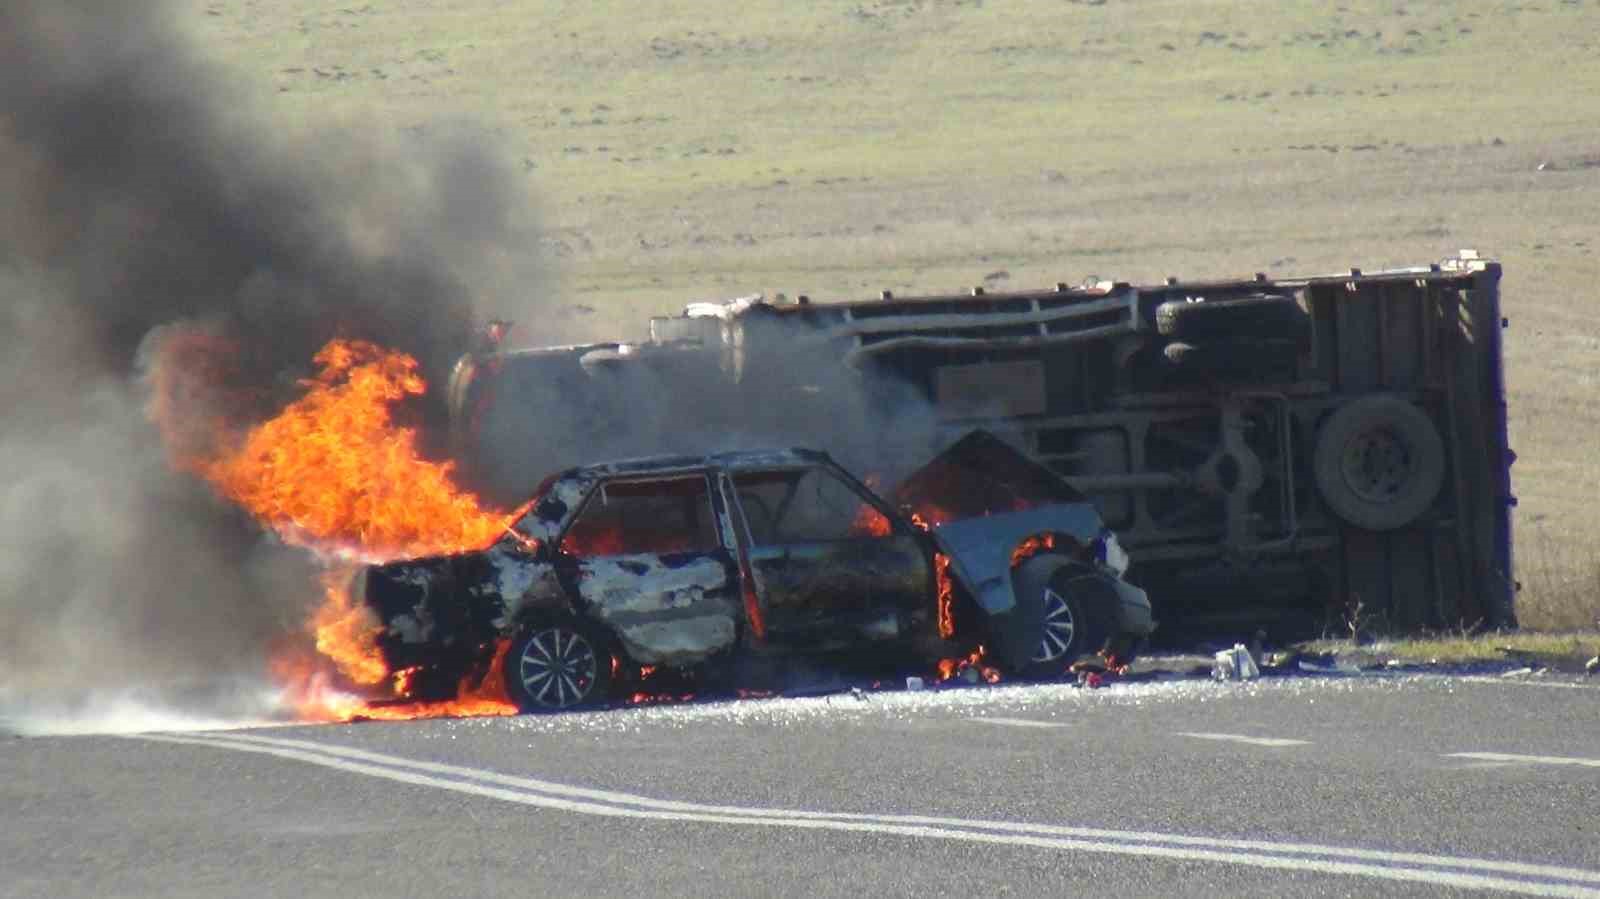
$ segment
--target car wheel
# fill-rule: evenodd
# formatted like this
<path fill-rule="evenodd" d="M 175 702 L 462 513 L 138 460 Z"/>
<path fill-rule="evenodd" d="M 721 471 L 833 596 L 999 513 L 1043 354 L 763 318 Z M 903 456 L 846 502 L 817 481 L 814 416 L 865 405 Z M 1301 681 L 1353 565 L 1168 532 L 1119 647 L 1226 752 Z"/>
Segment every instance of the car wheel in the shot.
<path fill-rule="evenodd" d="M 1075 611 L 1073 607 L 1079 603 L 1069 600 L 1070 591 L 1052 584 L 1045 587 L 1042 593 L 1043 633 L 1029 664 L 1040 664 L 1056 662 L 1065 659 L 1073 649 L 1081 647 L 1080 635 L 1082 631 L 1080 621 L 1084 616 L 1081 608 Z"/>
<path fill-rule="evenodd" d="M 1019 566 L 1013 574 L 1013 588 L 1017 603 L 1015 610 L 995 621 L 991 631 L 993 659 L 1016 677 L 1050 677 L 1060 675 L 1073 661 L 1104 646 L 1107 636 L 1105 618 L 1115 598 L 1109 586 L 1098 577 L 1064 564 L 1059 557 L 1038 556 Z"/>
<path fill-rule="evenodd" d="M 1360 528 L 1376 531 L 1394 530 L 1413 522 L 1431 506 L 1443 483 L 1448 464 L 1442 439 L 1430 416 L 1409 401 L 1390 395 L 1372 395 L 1353 401 L 1334 412 L 1320 428 L 1313 459 L 1314 479 L 1327 506 L 1340 518 Z"/>
<path fill-rule="evenodd" d="M 606 640 L 598 629 L 576 618 L 564 616 L 535 622 L 514 641 L 507 655 L 504 672 L 508 694 L 523 712 L 552 712 L 594 705 L 608 697 L 612 672 L 611 659 Z"/>

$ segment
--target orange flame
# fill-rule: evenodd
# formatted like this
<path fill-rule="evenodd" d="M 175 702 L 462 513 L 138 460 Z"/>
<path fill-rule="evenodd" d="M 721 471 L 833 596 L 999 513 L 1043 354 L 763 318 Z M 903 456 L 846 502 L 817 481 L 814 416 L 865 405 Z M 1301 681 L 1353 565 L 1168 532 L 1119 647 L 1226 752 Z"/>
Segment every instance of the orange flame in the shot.
<path fill-rule="evenodd" d="M 940 526 L 953 518 L 947 511 L 931 503 L 924 503 L 909 515 L 913 525 L 925 531 Z"/>
<path fill-rule="evenodd" d="M 392 688 L 395 695 L 401 698 L 410 698 L 415 688 L 413 682 L 421 667 L 413 666 L 396 671 L 392 678 Z"/>
<path fill-rule="evenodd" d="M 852 522 L 849 532 L 851 536 L 860 537 L 889 537 L 892 533 L 892 524 L 889 518 L 876 508 L 868 503 L 862 503 L 859 508 Z"/>
<path fill-rule="evenodd" d="M 1056 535 L 1045 533 L 1031 536 L 1022 541 L 1013 551 L 1010 558 L 1010 564 L 1013 569 L 1037 554 L 1056 549 Z"/>
<path fill-rule="evenodd" d="M 206 333 L 170 334 L 153 375 L 152 411 L 177 466 L 204 476 L 220 494 L 238 504 L 285 540 L 329 556 L 389 559 L 483 548 L 505 531 L 510 515 L 483 507 L 475 496 L 454 486 L 452 464 L 423 459 L 417 431 L 394 421 L 394 406 L 427 391 L 414 358 L 361 340 L 332 340 L 314 358 L 318 375 L 301 383 L 304 393 L 275 416 L 243 432 L 224 416 L 193 416 L 194 407 L 217 408 L 232 369 L 230 344 Z M 317 654 L 304 645 L 279 647 L 268 668 L 283 689 L 284 701 L 306 720 L 337 721 L 515 713 L 516 708 L 504 694 L 500 671 L 509 643 L 501 641 L 485 677 L 461 684 L 454 701 L 392 705 L 346 691 L 352 685 L 367 692 L 387 683 L 401 699 L 412 693 L 416 669 L 390 673 L 376 643 L 383 628 L 373 612 L 347 590 L 352 569 L 337 564 L 322 575 L 323 600 L 305 625 Z"/>
<path fill-rule="evenodd" d="M 647 692 L 636 692 L 628 697 L 625 701 L 628 706 L 642 706 L 673 704 L 694 701 L 696 693 L 691 692 L 676 694 L 660 692 L 655 693 Z"/>
<path fill-rule="evenodd" d="M 937 629 L 940 637 L 947 640 L 955 637 L 954 606 L 954 583 L 949 571 L 951 560 L 945 553 L 936 552 L 934 556 L 934 567 L 937 587 L 936 602 Z M 927 532 L 945 520 L 941 509 L 931 505 L 926 505 L 923 509 L 911 513 L 910 518 L 912 525 Z M 945 660 L 940 663 L 942 672 L 944 662 L 953 660 Z M 946 680 L 950 676 L 942 676 L 940 680 Z"/>
<path fill-rule="evenodd" d="M 316 650 L 334 663 L 340 673 L 356 684 L 370 686 L 383 682 L 389 675 L 376 641 L 383 628 L 373 612 L 351 596 L 346 588 L 352 570 L 340 566 L 323 575 L 324 603 L 315 610 L 308 626 L 315 639 Z"/>
<path fill-rule="evenodd" d="M 504 690 L 503 665 L 511 641 L 498 641 L 488 671 L 481 678 L 463 677 L 455 699 L 435 702 L 394 703 L 348 692 L 329 668 L 329 662 L 345 682 L 368 688 L 390 681 L 394 696 L 404 699 L 410 695 L 418 668 L 389 672 L 375 643 L 382 626 L 371 611 L 348 595 L 349 569 L 334 569 L 324 576 L 325 598 L 306 625 L 316 644 L 315 656 L 304 646 L 288 646 L 275 654 L 268 667 L 283 690 L 283 701 L 303 720 L 329 722 L 369 720 L 404 720 L 428 717 L 462 717 L 516 714 L 517 709 Z"/>
<path fill-rule="evenodd" d="M 889 518 L 871 504 L 863 501 L 854 518 L 849 532 L 852 536 L 863 537 L 889 537 L 892 533 L 892 524 Z M 865 486 L 876 493 L 880 489 L 881 477 L 875 474 L 869 474 L 862 480 Z"/>
<path fill-rule="evenodd" d="M 200 463 L 200 471 L 222 493 L 292 542 L 325 550 L 354 549 L 363 555 L 390 558 L 482 548 L 505 530 L 507 513 L 484 509 L 472 494 L 459 490 L 452 481 L 453 463 L 423 460 L 416 430 L 395 424 L 391 407 L 396 402 L 425 393 L 426 385 L 412 357 L 362 341 L 334 340 L 313 357 L 321 371 L 303 384 L 308 392 L 272 419 L 252 428 L 244 440 L 217 458 Z"/>
<path fill-rule="evenodd" d="M 941 659 L 937 664 L 938 680 L 944 682 L 962 676 L 969 670 L 974 670 L 979 678 L 990 684 L 998 683 L 1003 677 L 997 668 L 984 663 L 985 647 L 980 645 L 966 657 Z"/>
<path fill-rule="evenodd" d="M 948 640 L 955 636 L 955 628 L 953 608 L 954 596 L 954 584 L 949 572 L 950 559 L 945 553 L 934 553 L 934 565 L 937 587 L 937 629 L 940 637 Z"/>
<path fill-rule="evenodd" d="M 295 709 L 302 720 L 325 722 L 348 722 L 372 720 L 410 720 L 418 718 L 504 716 L 517 714 L 518 710 L 505 694 L 502 671 L 510 640 L 502 640 L 497 645 L 488 671 L 479 681 L 464 677 L 455 699 L 434 702 L 392 703 L 370 700 L 336 689 L 322 671 L 289 671 L 284 699 Z"/>

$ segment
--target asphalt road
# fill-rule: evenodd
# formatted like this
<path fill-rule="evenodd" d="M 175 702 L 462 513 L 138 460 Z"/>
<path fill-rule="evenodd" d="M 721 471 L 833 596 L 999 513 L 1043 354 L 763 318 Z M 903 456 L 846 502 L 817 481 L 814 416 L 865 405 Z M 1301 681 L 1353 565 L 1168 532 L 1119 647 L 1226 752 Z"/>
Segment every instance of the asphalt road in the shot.
<path fill-rule="evenodd" d="M 981 688 L 666 706 L 564 716 L 105 735 L 0 737 L 0 896 L 383 896 L 502 895 L 1045 896 L 1438 895 L 1481 890 L 1600 898 L 1600 688 L 1590 683 L 1415 676 L 1390 678 L 1290 678 L 1235 685 L 1190 681 L 1119 685 L 1094 692 L 1065 686 Z"/>

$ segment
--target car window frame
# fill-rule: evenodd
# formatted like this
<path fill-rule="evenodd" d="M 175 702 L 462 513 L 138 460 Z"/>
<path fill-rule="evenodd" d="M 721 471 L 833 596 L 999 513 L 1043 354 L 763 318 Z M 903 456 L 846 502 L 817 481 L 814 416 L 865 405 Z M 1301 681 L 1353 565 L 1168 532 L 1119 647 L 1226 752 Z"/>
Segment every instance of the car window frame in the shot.
<path fill-rule="evenodd" d="M 801 464 L 754 467 L 746 469 L 731 469 L 726 471 L 730 496 L 726 498 L 729 503 L 738 503 L 737 518 L 746 540 L 752 548 L 779 546 L 794 544 L 825 544 L 867 539 L 889 539 L 903 536 L 911 532 L 902 519 L 891 510 L 885 501 L 842 468 L 824 464 Z M 772 543 L 761 543 L 755 540 L 749 525 L 750 517 L 744 507 L 744 499 L 740 492 L 738 480 L 741 476 L 785 473 L 795 471 L 798 475 L 777 512 L 773 511 L 774 529 L 798 491 L 798 484 L 808 472 L 820 472 L 832 476 L 851 493 L 885 517 L 890 522 L 890 533 L 882 537 L 867 535 L 850 535 L 832 539 L 778 540 Z"/>
<path fill-rule="evenodd" d="M 590 487 L 577 507 L 568 517 L 553 541 L 550 551 L 553 557 L 564 557 L 572 559 L 601 558 L 636 555 L 671 555 L 694 554 L 707 555 L 727 550 L 722 537 L 714 496 L 715 486 L 712 472 L 708 467 L 657 474 L 638 472 L 621 474 L 597 479 Z M 713 539 L 711 547 L 666 553 L 655 551 L 642 551 L 619 553 L 606 556 L 578 555 L 564 551 L 562 547 L 570 533 L 581 520 L 597 495 L 601 495 L 607 485 L 622 483 L 643 483 L 691 479 L 699 477 L 705 486 L 704 498 L 709 515 L 709 530 Z"/>

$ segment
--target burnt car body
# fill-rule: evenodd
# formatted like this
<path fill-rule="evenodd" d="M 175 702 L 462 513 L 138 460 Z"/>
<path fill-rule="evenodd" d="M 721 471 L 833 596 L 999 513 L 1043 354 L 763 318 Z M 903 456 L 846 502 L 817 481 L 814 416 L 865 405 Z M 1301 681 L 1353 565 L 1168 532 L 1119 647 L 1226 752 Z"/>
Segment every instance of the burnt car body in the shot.
<path fill-rule="evenodd" d="M 384 623 L 379 643 L 391 670 L 414 669 L 410 682 L 423 693 L 447 693 L 462 677 L 485 676 L 496 646 L 510 639 L 502 670 L 510 696 L 526 711 L 553 710 L 604 701 L 616 675 L 648 665 L 690 670 L 729 657 L 906 651 L 931 661 L 986 645 L 990 663 L 1014 674 L 1060 672 L 1083 654 L 1126 651 L 1153 628 L 1146 594 L 1120 579 L 1127 560 L 1093 506 L 1058 477 L 985 432 L 973 432 L 902 483 L 892 505 L 820 452 L 800 449 L 647 458 L 571 469 L 545 480 L 524 512 L 495 544 L 481 551 L 385 564 L 364 570 L 359 590 Z"/>

